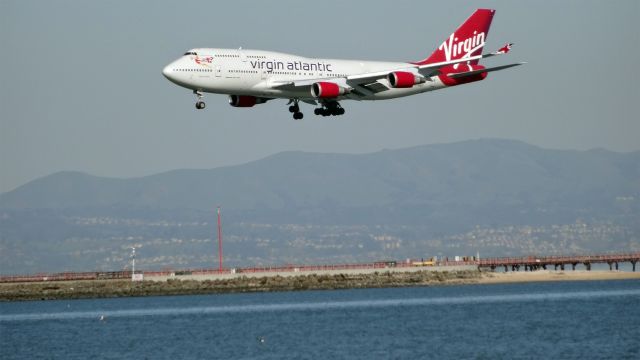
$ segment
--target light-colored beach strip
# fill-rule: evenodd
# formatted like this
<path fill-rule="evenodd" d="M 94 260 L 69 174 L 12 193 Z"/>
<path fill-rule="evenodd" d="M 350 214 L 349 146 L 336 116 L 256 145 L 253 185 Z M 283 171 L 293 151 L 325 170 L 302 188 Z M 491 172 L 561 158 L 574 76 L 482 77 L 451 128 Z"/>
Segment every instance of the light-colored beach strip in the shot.
<path fill-rule="evenodd" d="M 478 284 L 518 283 L 529 282 L 564 281 L 583 281 L 606 280 L 640 279 L 640 272 L 610 271 L 609 270 L 595 271 L 578 270 L 574 271 L 562 271 L 540 270 L 542 271 L 523 272 L 525 271 L 511 272 L 491 272 L 483 273 L 483 276 L 478 280 Z"/>

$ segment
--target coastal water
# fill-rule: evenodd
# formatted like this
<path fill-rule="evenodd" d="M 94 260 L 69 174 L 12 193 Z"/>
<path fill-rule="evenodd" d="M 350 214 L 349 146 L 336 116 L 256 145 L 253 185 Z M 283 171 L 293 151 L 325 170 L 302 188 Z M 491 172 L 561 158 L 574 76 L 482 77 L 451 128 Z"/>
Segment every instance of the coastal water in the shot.
<path fill-rule="evenodd" d="M 631 280 L 430 287 L 191 296 L 0 303 L 0 359 L 193 359 L 324 359 L 495 358 L 640 358 L 640 281 Z"/>

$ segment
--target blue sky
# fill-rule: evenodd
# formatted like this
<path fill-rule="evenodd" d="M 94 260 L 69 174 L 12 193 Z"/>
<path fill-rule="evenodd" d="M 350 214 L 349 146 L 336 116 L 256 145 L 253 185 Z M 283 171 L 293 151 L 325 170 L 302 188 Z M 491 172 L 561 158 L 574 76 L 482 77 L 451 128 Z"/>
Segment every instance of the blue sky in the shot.
<path fill-rule="evenodd" d="M 355 153 L 480 138 L 504 138 L 520 140 L 546 148 L 569 149 L 603 148 L 623 152 L 640 150 L 639 90 L 640 32 L 636 24 L 640 15 L 639 1 L 537 1 L 436 2 L 414 1 L 383 2 L 231 1 L 221 2 L 129 1 L 7 1 L 0 1 L 0 74 L 0 192 L 8 191 L 35 178 L 64 170 L 76 170 L 109 177 L 136 177 L 179 168 L 208 168 L 243 163 L 286 150 Z M 406 61 L 420 60 L 425 57 L 479 6 L 497 9 L 487 41 L 488 52 L 510 41 L 516 44 L 510 55 L 486 60 L 487 65 L 528 60 L 525 66 L 490 74 L 483 82 L 395 100 L 372 102 L 345 102 L 346 116 L 325 118 L 312 116 L 312 106 L 303 106 L 305 120 L 294 122 L 283 101 L 274 101 L 248 109 L 230 108 L 226 96 L 206 94 L 207 109 L 197 112 L 192 93 L 165 80 L 160 69 L 192 47 L 241 47 L 280 51 L 314 57 Z"/>

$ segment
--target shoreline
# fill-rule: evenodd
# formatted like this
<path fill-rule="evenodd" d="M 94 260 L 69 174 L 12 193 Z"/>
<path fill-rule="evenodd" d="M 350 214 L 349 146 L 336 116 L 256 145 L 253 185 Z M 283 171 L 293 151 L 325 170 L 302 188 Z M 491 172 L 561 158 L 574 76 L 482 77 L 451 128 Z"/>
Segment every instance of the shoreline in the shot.
<path fill-rule="evenodd" d="M 541 270 L 530 272 L 510 272 L 506 273 L 502 272 L 498 273 L 484 272 L 479 284 L 497 284 L 516 283 L 539 282 L 572 281 L 594 281 L 617 280 L 640 279 L 640 272 L 631 272 L 603 270 L 599 271 L 575 270 L 556 271 L 550 270 Z"/>
<path fill-rule="evenodd" d="M 386 270 L 363 273 L 354 272 L 318 273 L 300 274 L 302 273 L 280 274 L 268 276 L 246 276 L 240 275 L 232 278 L 213 275 L 194 278 L 148 278 L 143 281 L 135 282 L 128 280 L 89 280 L 10 283 L 0 283 L 0 302 L 50 300 L 181 295 L 217 294 L 259 292 L 354 289 L 426 286 L 477 285 L 542 282 L 567 281 L 640 280 L 640 272 L 606 271 L 559 271 L 545 270 L 530 272 L 491 272 L 463 269 L 450 271 L 433 269 L 408 271 Z"/>

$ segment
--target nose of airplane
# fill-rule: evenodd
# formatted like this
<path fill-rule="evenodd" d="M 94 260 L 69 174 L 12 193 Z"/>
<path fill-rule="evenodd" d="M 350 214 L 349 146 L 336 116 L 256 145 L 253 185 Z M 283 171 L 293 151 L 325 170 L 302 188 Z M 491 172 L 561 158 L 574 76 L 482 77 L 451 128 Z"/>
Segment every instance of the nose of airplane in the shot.
<path fill-rule="evenodd" d="M 173 70 L 171 63 L 163 68 L 162 73 L 167 79 L 172 80 Z"/>

